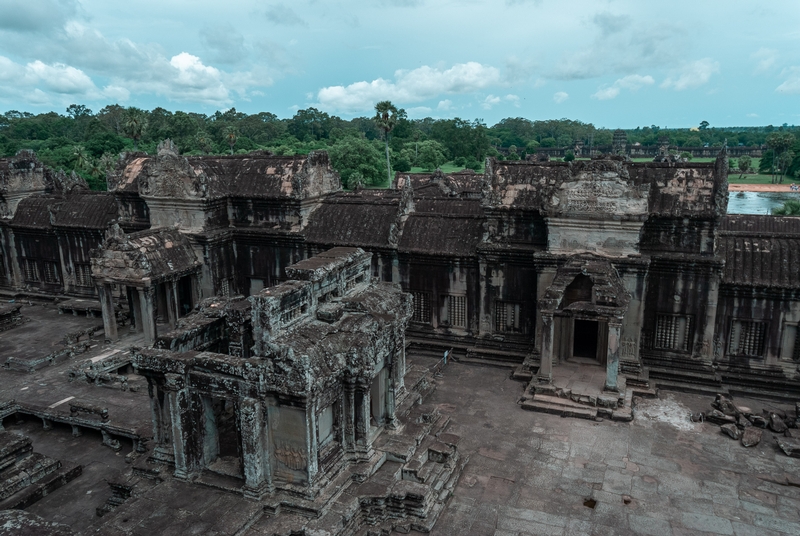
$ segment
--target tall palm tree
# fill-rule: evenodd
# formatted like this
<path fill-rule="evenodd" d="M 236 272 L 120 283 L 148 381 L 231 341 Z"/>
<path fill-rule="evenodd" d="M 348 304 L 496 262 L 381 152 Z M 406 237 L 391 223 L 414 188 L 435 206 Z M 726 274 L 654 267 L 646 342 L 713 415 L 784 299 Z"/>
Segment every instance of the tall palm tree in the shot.
<path fill-rule="evenodd" d="M 379 129 L 383 132 L 384 137 L 387 166 L 387 171 L 388 181 L 391 185 L 392 178 L 388 144 L 389 134 L 396 126 L 398 109 L 389 100 L 378 102 L 375 106 L 376 113 L 374 120 Z"/>
<path fill-rule="evenodd" d="M 134 151 L 138 151 L 138 143 L 145 131 L 147 126 L 147 118 L 144 112 L 140 109 L 131 107 L 126 112 L 123 125 L 123 129 L 127 137 L 131 138 L 134 143 Z"/>
<path fill-rule="evenodd" d="M 230 148 L 230 154 L 233 155 L 234 153 L 234 146 L 238 138 L 238 130 L 234 126 L 230 126 L 225 129 L 224 137 Z"/>
<path fill-rule="evenodd" d="M 74 170 L 80 170 L 86 168 L 90 162 L 90 157 L 84 147 L 80 145 L 75 145 L 77 146 L 73 146 L 73 155 L 75 158 L 75 163 Z"/>

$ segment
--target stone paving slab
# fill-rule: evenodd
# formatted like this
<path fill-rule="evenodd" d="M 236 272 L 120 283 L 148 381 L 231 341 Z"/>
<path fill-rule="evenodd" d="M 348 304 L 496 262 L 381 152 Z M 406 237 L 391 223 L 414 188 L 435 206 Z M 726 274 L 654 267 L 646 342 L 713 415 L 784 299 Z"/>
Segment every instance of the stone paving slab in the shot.
<path fill-rule="evenodd" d="M 692 411 L 707 410 L 712 398 L 670 392 L 676 403 L 685 407 L 685 420 L 680 429 L 670 422 L 640 417 L 631 423 L 595 422 L 521 410 L 516 403 L 526 386 L 511 379 L 504 370 L 449 363 L 430 401 L 451 419 L 451 431 L 463 437 L 460 449 L 471 457 L 450 503 L 431 534 L 437 536 L 457 534 L 498 536 L 542 534 L 573 535 L 689 535 L 795 535 L 800 534 L 800 488 L 769 481 L 775 475 L 800 475 L 800 461 L 781 454 L 768 430 L 759 446 L 747 449 L 721 433 L 716 425 L 689 423 L 688 416 Z M 741 400 L 742 404 L 759 407 L 763 402 Z M 595 507 L 583 505 L 592 499 Z"/>

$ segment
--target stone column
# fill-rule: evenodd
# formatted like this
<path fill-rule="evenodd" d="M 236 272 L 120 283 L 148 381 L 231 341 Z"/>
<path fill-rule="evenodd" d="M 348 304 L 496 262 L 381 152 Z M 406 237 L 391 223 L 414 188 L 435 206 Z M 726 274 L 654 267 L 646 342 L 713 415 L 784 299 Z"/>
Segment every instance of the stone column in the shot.
<path fill-rule="evenodd" d="M 552 312 L 541 314 L 541 323 L 542 327 L 541 334 L 541 361 L 539 370 L 537 376 L 539 383 L 552 383 L 552 378 L 554 335 L 554 318 Z"/>
<path fill-rule="evenodd" d="M 114 308 L 111 284 L 104 282 L 97 286 L 101 303 L 103 322 L 105 334 L 105 338 L 107 342 L 118 341 L 118 336 L 116 318 Z"/>
<path fill-rule="evenodd" d="M 343 413 L 344 429 L 344 445 L 346 449 L 353 449 L 355 445 L 355 392 L 353 383 L 347 381 L 345 384 L 344 409 Z"/>
<path fill-rule="evenodd" d="M 128 299 L 130 316 L 130 332 L 142 332 L 141 312 L 139 302 L 139 296 L 137 290 L 126 285 L 126 291 Z"/>
<path fill-rule="evenodd" d="M 151 457 L 158 461 L 168 463 L 173 463 L 174 459 L 174 454 L 169 435 L 170 425 L 165 417 L 168 413 L 162 405 L 162 401 L 166 402 L 166 394 L 153 377 L 147 376 L 148 386 L 148 390 L 150 398 L 151 416 L 153 427 L 153 440 L 154 446 Z"/>
<path fill-rule="evenodd" d="M 619 358 L 621 327 L 621 319 L 611 318 L 608 323 L 608 338 L 606 372 L 606 377 L 604 390 L 618 392 L 618 387 L 617 383 L 619 367 Z"/>
<path fill-rule="evenodd" d="M 717 270 L 713 270 L 709 276 L 707 301 L 706 304 L 706 312 L 701 344 L 702 352 L 701 359 L 710 363 L 715 361 L 715 342 L 716 318 L 718 306 L 720 279 L 720 274 Z"/>
<path fill-rule="evenodd" d="M 361 446 L 366 447 L 368 443 L 370 427 L 370 386 L 368 382 L 359 381 L 356 385 L 354 396 L 355 400 L 354 408 L 355 426 L 355 440 L 356 446 Z"/>
<path fill-rule="evenodd" d="M 306 401 L 306 406 L 305 410 L 306 414 L 306 454 L 308 462 L 306 470 L 307 470 L 309 484 L 313 483 L 318 473 L 318 445 L 317 420 L 313 400 L 309 397 Z"/>
<path fill-rule="evenodd" d="M 273 489 L 268 469 L 268 450 L 266 446 L 264 430 L 264 408 L 259 400 L 251 398 L 242 398 L 239 402 L 238 419 L 241 432 L 242 460 L 245 483 L 243 490 L 244 495 L 249 498 L 258 500 L 266 493 Z"/>
<path fill-rule="evenodd" d="M 195 471 L 196 463 L 193 453 L 198 450 L 188 443 L 196 440 L 196 435 L 191 433 L 191 410 L 189 400 L 189 394 L 182 376 L 175 374 L 165 374 L 166 382 L 165 388 L 170 418 L 172 442 L 174 455 L 175 472 L 174 477 L 181 479 L 189 479 Z"/>
<path fill-rule="evenodd" d="M 157 337 L 157 329 L 155 319 L 153 287 L 138 289 L 139 302 L 141 315 L 142 325 L 145 337 L 145 343 L 148 345 L 153 345 Z"/>
<path fill-rule="evenodd" d="M 175 330 L 177 323 L 177 319 L 180 315 L 177 302 L 175 280 L 171 281 L 168 281 L 164 283 L 166 291 L 166 306 L 169 326 L 171 330 Z"/>

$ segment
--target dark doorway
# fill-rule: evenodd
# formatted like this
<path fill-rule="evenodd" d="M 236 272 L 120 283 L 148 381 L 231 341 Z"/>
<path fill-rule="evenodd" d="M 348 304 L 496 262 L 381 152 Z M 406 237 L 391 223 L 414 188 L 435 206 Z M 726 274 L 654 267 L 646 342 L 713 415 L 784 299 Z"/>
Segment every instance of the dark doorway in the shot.
<path fill-rule="evenodd" d="M 179 280 L 177 285 L 179 309 L 178 314 L 180 318 L 188 314 L 193 309 L 192 290 L 192 284 L 193 286 L 192 276 L 184 276 Z"/>
<path fill-rule="evenodd" d="M 573 345 L 573 357 L 597 359 L 597 352 L 599 325 L 597 321 L 581 320 L 576 319 L 574 322 Z"/>

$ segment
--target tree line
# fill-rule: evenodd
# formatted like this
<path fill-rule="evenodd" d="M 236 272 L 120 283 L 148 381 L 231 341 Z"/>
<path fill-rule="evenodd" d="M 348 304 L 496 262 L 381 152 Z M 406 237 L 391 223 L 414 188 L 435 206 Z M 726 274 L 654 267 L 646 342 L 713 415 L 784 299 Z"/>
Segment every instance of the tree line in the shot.
<path fill-rule="evenodd" d="M 105 172 L 114 166 L 119 152 L 136 150 L 154 154 L 159 141 L 170 137 L 186 155 L 243 154 L 258 150 L 267 150 L 279 155 L 304 154 L 321 148 L 329 152 L 332 164 L 340 173 L 346 186 L 385 186 L 392 172 L 432 170 L 448 162 L 455 166 L 480 170 L 487 155 L 503 159 L 521 159 L 543 147 L 574 147 L 576 143 L 598 147 L 612 145 L 613 130 L 574 120 L 531 120 L 523 118 L 506 118 L 491 126 L 480 119 L 409 119 L 404 110 L 384 101 L 374 117 L 358 117 L 347 120 L 312 107 L 297 111 L 292 118 L 281 119 L 269 112 L 246 114 L 233 108 L 210 115 L 157 108 L 150 110 L 110 105 L 96 112 L 80 104 L 69 105 L 63 114 L 52 112 L 37 114 L 12 110 L 0 115 L 0 156 L 11 156 L 21 149 L 33 149 L 46 165 L 80 173 L 94 189 L 105 189 Z M 770 145 L 772 152 L 760 161 L 779 176 L 793 175 L 800 171 L 800 150 L 797 140 L 800 128 L 787 126 L 772 127 L 713 128 L 705 122 L 692 129 L 664 129 L 654 126 L 626 129 L 628 142 L 654 146 L 667 141 L 677 147 L 709 145 Z"/>

